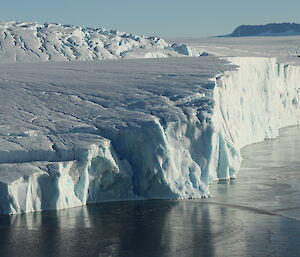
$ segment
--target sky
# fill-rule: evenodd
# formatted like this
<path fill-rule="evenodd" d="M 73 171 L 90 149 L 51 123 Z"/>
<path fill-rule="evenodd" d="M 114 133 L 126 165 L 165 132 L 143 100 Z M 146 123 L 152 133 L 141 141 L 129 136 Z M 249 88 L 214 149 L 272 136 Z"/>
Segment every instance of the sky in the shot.
<path fill-rule="evenodd" d="M 0 21 L 35 21 L 40 23 L 51 22 L 76 25 L 83 27 L 100 27 L 108 29 L 117 29 L 125 32 L 149 36 L 154 35 L 162 37 L 201 37 L 230 34 L 238 25 L 264 24 L 274 22 L 293 22 L 300 23 L 300 0 L 294 0 L 180 0 L 100 0 L 51 0 L 47 1 L 35 0 L 16 0 L 12 1 L 0 0 L 1 6 L 1 10 Z"/>

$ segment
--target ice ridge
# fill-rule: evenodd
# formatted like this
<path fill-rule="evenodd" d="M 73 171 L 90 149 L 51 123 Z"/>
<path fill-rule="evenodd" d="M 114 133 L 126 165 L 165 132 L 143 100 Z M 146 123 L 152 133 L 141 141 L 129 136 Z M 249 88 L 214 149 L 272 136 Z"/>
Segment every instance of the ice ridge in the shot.
<path fill-rule="evenodd" d="M 41 24 L 29 22 L 0 22 L 0 63 L 30 62 L 58 61 L 89 60 L 96 60 L 126 58 L 157 58 L 175 56 L 199 56 L 200 53 L 184 44 L 173 44 L 167 43 L 164 39 L 157 37 L 148 37 L 140 36 L 114 30 L 108 30 L 101 28 L 83 28 L 75 26 L 50 23 Z"/>

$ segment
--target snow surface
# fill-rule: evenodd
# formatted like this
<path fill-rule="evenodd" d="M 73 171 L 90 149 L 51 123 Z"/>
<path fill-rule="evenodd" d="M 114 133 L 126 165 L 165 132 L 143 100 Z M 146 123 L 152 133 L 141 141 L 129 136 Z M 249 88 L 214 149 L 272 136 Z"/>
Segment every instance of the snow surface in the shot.
<path fill-rule="evenodd" d="M 195 51 L 186 45 L 179 44 L 171 44 L 160 38 L 139 36 L 122 32 L 115 30 L 106 30 L 102 28 L 97 29 L 93 28 L 84 28 L 66 25 L 51 23 L 42 24 L 26 22 L 0 22 L 0 63 L 55 61 L 90 60 L 115 59 L 122 58 L 151 58 L 175 56 L 199 56 L 199 52 Z"/>
<path fill-rule="evenodd" d="M 121 59 L 117 60 L 79 62 L 61 62 L 0 64 L 0 213 L 17 213 L 49 209 L 62 209 L 100 201 L 130 199 L 169 198 L 197 198 L 210 196 L 209 185 L 213 180 L 235 178 L 242 160 L 240 150 L 243 146 L 277 136 L 279 128 L 300 123 L 299 103 L 300 99 L 300 67 L 289 63 L 297 64 L 297 58 L 289 52 L 296 45 L 295 38 L 287 44 L 273 42 L 272 47 L 264 43 L 251 48 L 251 42 L 236 41 L 233 45 L 223 39 L 207 39 L 190 41 L 192 48 L 185 43 L 173 44 L 172 49 L 186 54 L 192 49 L 203 49 L 209 53 L 197 58 L 175 58 L 132 60 Z M 161 57 L 166 49 L 162 48 L 155 53 L 139 47 L 138 51 L 151 57 Z M 17 62 L 32 62 L 31 57 L 19 55 L 21 59 L 12 59 Z M 277 59 L 290 61 L 285 63 L 277 63 Z M 210 53 L 217 53 L 223 57 L 215 57 Z"/>

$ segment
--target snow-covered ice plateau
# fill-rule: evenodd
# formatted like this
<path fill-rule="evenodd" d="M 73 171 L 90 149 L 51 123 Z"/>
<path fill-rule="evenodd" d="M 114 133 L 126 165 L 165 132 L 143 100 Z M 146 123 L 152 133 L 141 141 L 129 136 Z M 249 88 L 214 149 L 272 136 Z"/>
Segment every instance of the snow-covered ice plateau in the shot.
<path fill-rule="evenodd" d="M 244 145 L 276 137 L 280 127 L 299 124 L 300 120 L 299 102 L 300 98 L 300 67 L 277 62 L 276 57 L 236 56 L 220 58 L 210 55 L 201 57 L 127 60 L 123 59 L 82 62 L 60 62 L 0 64 L 0 141 L 0 213 L 19 213 L 39 210 L 68 208 L 89 203 L 111 200 L 160 198 L 164 199 L 197 198 L 210 196 L 209 184 L 214 180 L 235 178 L 242 160 L 240 150 Z"/>

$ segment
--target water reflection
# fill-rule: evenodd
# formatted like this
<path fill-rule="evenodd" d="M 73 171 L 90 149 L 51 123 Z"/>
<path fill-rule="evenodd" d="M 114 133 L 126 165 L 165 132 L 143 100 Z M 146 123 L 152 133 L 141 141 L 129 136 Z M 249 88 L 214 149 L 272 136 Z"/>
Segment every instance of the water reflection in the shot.
<path fill-rule="evenodd" d="M 257 214 L 212 203 L 196 201 L 141 201 L 137 202 L 108 203 L 61 211 L 53 211 L 23 215 L 0 217 L 1 223 L 0 256 L 120 256 L 124 257 L 129 256 L 241 256 L 249 254 L 258 254 L 256 247 L 261 245 L 260 254 L 266 254 L 266 245 L 274 246 L 269 240 L 270 229 L 277 232 L 281 229 L 280 220 L 284 218 Z M 295 230 L 295 224 L 290 220 L 286 220 L 285 228 L 292 226 L 295 234 L 300 229 Z M 289 242 L 286 237 L 282 244 Z M 296 243 L 300 243 L 298 238 Z"/>
<path fill-rule="evenodd" d="M 291 128 L 284 131 L 283 137 L 260 144 L 253 145 L 244 149 L 243 154 L 245 160 L 241 171 L 237 180 L 212 184 L 211 189 L 214 199 L 186 201 L 141 201 L 105 203 L 58 211 L 49 211 L 10 216 L 0 216 L 0 257 L 28 256 L 32 257 L 43 256 L 50 257 L 70 256 L 74 257 L 97 256 L 146 257 L 224 256 L 300 256 L 300 222 L 296 218 L 300 218 L 300 191 L 299 187 L 300 173 L 300 147 L 300 129 Z"/>
<path fill-rule="evenodd" d="M 23 215 L 9 216 L 0 216 L 0 223 L 1 230 L 0 249 L 1 256 L 133 256 L 215 256 L 215 242 L 225 242 L 229 232 L 233 232 L 234 228 L 224 222 L 227 212 L 226 208 L 202 204 L 198 202 L 157 201 L 143 201 L 135 202 L 109 203 L 61 211 L 53 211 Z"/>

